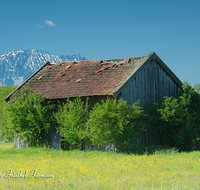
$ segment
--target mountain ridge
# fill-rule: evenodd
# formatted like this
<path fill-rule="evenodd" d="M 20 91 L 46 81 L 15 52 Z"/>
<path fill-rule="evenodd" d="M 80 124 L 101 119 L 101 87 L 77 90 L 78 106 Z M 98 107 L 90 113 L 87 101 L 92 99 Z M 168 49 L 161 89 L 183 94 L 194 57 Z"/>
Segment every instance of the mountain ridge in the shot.
<path fill-rule="evenodd" d="M 59 62 L 78 61 L 83 60 L 87 60 L 85 57 L 78 53 L 76 53 L 73 55 L 57 55 L 51 54 L 45 51 L 39 50 L 14 50 L 16 51 L 7 52 L 0 55 L 0 86 L 5 85 L 9 85 L 11 86 L 16 85 L 20 85 L 34 73 L 43 65 L 48 61 L 53 64 Z"/>

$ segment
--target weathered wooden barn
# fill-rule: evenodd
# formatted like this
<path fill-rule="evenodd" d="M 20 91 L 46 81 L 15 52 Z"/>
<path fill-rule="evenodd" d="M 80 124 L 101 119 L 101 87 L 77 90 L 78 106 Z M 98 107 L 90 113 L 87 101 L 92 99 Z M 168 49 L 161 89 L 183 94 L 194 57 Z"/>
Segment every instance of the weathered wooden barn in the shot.
<path fill-rule="evenodd" d="M 67 98 L 76 97 L 80 97 L 84 98 L 88 97 L 89 103 L 92 107 L 94 103 L 107 98 L 107 96 L 112 97 L 117 97 L 126 100 L 128 104 L 132 104 L 139 99 L 143 107 L 153 101 L 156 102 L 165 96 L 176 96 L 182 89 L 182 82 L 177 77 L 157 55 L 155 52 L 151 52 L 149 55 L 140 57 L 135 57 L 119 59 L 101 60 L 96 61 L 90 60 L 75 62 L 67 62 L 52 64 L 48 62 L 44 65 L 5 99 L 8 103 L 15 95 L 15 92 L 27 86 L 31 89 L 39 91 L 41 95 L 54 102 L 63 101 Z M 154 143 L 155 137 L 148 135 L 152 131 L 148 131 L 144 135 L 142 139 L 138 140 L 138 146 L 146 146 Z M 55 128 L 51 132 L 51 147 L 58 149 L 60 148 L 60 142 L 61 138 Z M 88 146 L 86 149 L 90 149 Z"/>

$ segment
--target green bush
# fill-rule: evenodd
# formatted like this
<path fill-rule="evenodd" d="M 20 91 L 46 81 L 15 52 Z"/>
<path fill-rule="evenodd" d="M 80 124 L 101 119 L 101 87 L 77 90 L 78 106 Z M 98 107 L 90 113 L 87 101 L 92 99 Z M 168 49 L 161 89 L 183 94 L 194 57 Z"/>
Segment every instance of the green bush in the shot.
<path fill-rule="evenodd" d="M 126 104 L 128 103 L 120 98 L 119 102 L 116 98 L 114 99 L 109 99 L 109 97 L 106 101 L 102 100 L 100 105 L 98 102 L 92 109 L 90 113 L 89 118 L 87 123 L 88 137 L 92 145 L 100 145 L 98 146 L 105 145 L 111 143 L 121 152 L 125 146 L 130 144 L 134 145 L 135 140 L 140 136 L 141 132 L 145 130 L 145 126 L 138 119 L 143 116 L 144 116 L 143 112 L 142 107 L 139 106 L 140 102 L 139 101 L 135 102 L 132 106 Z"/>
<path fill-rule="evenodd" d="M 182 151 L 200 150 L 200 95 L 199 93 L 200 89 L 200 85 L 196 85 L 193 87 L 185 81 L 183 87 L 183 91 L 176 97 L 164 97 L 163 101 L 159 103 L 154 104 L 149 111 L 149 115 L 146 122 L 149 124 L 149 127 L 154 128 L 158 135 L 160 135 L 162 140 L 160 143 L 169 145 L 171 147 L 176 147 Z"/>
<path fill-rule="evenodd" d="M 23 139 L 24 143 L 26 143 L 31 146 L 42 146 L 44 145 L 49 146 L 49 140 L 47 134 L 46 136 L 46 131 L 51 128 L 51 123 L 55 120 L 54 117 L 53 111 L 54 105 L 51 105 L 50 102 L 46 101 L 44 97 L 41 97 L 39 93 L 33 93 L 30 89 L 26 88 L 21 90 L 19 90 L 17 95 L 14 99 L 10 101 L 9 105 L 7 108 L 9 116 L 10 121 L 10 125 L 7 125 L 5 131 L 6 136 L 12 134 L 16 133 L 16 137 Z"/>
<path fill-rule="evenodd" d="M 79 149 L 83 150 L 84 149 L 86 133 L 85 128 L 85 124 L 88 117 L 88 101 L 84 102 L 83 100 L 82 102 L 80 97 L 73 99 L 67 99 L 67 101 L 64 105 L 59 105 L 59 109 L 57 114 L 56 115 L 57 122 L 59 125 L 57 128 L 60 134 L 63 138 L 64 149 L 71 149 L 69 150 L 75 149 Z"/>

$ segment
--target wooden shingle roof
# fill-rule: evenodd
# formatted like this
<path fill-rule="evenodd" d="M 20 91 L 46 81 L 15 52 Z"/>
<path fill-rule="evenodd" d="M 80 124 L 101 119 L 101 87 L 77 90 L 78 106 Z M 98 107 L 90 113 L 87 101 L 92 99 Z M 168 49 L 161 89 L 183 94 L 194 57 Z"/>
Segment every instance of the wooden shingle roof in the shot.
<path fill-rule="evenodd" d="M 51 64 L 48 62 L 44 65 L 34 74 L 12 93 L 6 98 L 6 101 L 9 101 L 15 93 L 19 89 L 26 86 L 35 91 L 36 90 L 40 92 L 42 96 L 46 97 L 48 99 L 57 99 L 82 96 L 107 95 L 113 95 L 120 89 L 130 76 L 132 76 L 149 58 L 156 53 L 152 53 L 147 56 L 127 58 L 122 59 L 100 60 L 96 61 L 92 60 L 81 61 L 77 62 L 64 62 L 55 64 Z"/>

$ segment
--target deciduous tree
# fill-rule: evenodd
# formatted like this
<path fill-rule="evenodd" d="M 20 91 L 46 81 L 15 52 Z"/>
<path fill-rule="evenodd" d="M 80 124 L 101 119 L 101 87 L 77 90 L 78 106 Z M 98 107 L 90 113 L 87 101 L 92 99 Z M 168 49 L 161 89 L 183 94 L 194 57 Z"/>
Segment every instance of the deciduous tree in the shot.
<path fill-rule="evenodd" d="M 160 108 L 160 109 L 157 110 L 161 113 L 161 118 L 165 121 L 167 125 L 163 128 L 169 135 L 174 145 L 182 150 L 188 151 L 200 148 L 200 102 L 199 85 L 195 85 L 193 88 L 187 81 L 185 81 L 183 86 L 183 90 L 182 94 L 176 97 L 165 97 Z"/>
<path fill-rule="evenodd" d="M 59 109 L 57 114 L 56 115 L 57 122 L 59 125 L 57 128 L 61 136 L 63 137 L 63 141 L 69 145 L 69 147 L 68 147 L 70 150 L 75 149 L 84 149 L 86 133 L 85 128 L 85 124 L 88 117 L 88 101 L 84 102 L 84 100 L 83 102 L 79 96 L 78 98 L 72 99 L 67 99 L 66 103 L 62 105 L 59 106 Z"/>
<path fill-rule="evenodd" d="M 39 93 L 35 93 L 30 90 L 31 89 L 26 88 L 21 90 L 19 90 L 17 95 L 14 99 L 10 101 L 8 108 L 9 115 L 12 125 L 13 126 L 9 126 L 5 129 L 7 134 L 11 133 L 15 131 L 18 137 L 22 138 L 24 142 L 31 146 L 43 146 L 44 144 L 49 147 L 49 140 L 46 132 L 50 129 L 51 125 L 50 124 L 55 121 L 54 120 L 54 116 L 53 111 L 54 105 L 53 105 L 43 97 L 41 97 Z"/>
<path fill-rule="evenodd" d="M 92 109 L 90 113 L 88 122 L 87 123 L 87 127 L 89 134 L 89 138 L 93 145 L 105 145 L 111 143 L 119 150 L 122 151 L 124 146 L 134 144 L 136 140 L 144 129 L 144 125 L 138 120 L 141 116 L 144 116 L 142 107 L 139 106 L 140 102 L 139 101 L 135 102 L 132 106 L 128 105 L 127 102 L 121 99 L 119 101 L 115 98 L 116 99 L 109 99 L 109 97 L 106 101 L 102 100 L 100 105 L 98 102 Z"/>

